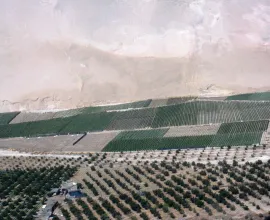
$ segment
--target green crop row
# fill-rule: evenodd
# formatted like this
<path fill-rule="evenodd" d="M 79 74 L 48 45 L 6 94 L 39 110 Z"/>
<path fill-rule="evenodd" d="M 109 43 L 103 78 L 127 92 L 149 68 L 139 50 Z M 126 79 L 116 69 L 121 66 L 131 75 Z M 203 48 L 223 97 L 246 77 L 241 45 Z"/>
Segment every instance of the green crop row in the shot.
<path fill-rule="evenodd" d="M 118 134 L 115 138 L 115 139 L 120 140 L 140 139 L 155 138 L 162 138 L 164 135 L 168 130 L 169 129 L 153 129 L 149 130 L 142 130 L 128 131 L 124 131 Z"/>
<path fill-rule="evenodd" d="M 134 108 L 141 108 L 148 107 L 151 102 L 151 99 L 147 100 L 146 100 L 134 102 L 121 104 L 114 105 L 100 106 L 96 106 L 81 108 L 82 113 L 93 113 L 105 111 L 121 110 L 125 109 Z"/>
<path fill-rule="evenodd" d="M 15 118 L 20 112 L 11 112 L 7 113 L 0 113 L 0 125 L 7 124 Z"/>
<path fill-rule="evenodd" d="M 120 139 L 116 138 L 107 144 L 103 150 L 101 151 L 106 151 L 110 152 L 117 151 L 115 152 L 122 151 L 129 151 L 150 150 L 173 149 L 196 148 L 206 147 L 207 146 L 211 144 L 213 136 L 211 135 L 206 135 L 204 136 L 200 136 L 172 137 L 164 137 L 162 138 L 158 137 L 154 138 L 136 139 Z"/>
<path fill-rule="evenodd" d="M 221 125 L 217 133 L 220 134 L 225 134 L 223 133 L 230 134 L 241 133 L 258 132 L 262 132 L 266 130 L 267 130 L 269 122 L 268 120 L 265 120 L 261 121 L 251 121 L 243 122 L 225 123 L 221 124 Z"/>
<path fill-rule="evenodd" d="M 214 147 L 227 146 L 240 146 L 251 145 L 260 143 L 262 135 L 262 132 L 247 132 L 243 133 L 225 134 L 218 134 L 214 137 L 212 143 L 209 145 Z"/>
<path fill-rule="evenodd" d="M 188 96 L 190 97 L 185 97 L 169 98 L 167 101 L 167 105 L 172 105 L 179 104 L 192 100 L 198 98 L 194 96 Z"/>
<path fill-rule="evenodd" d="M 219 123 L 241 121 L 253 121 L 266 119 L 270 119 L 270 103 L 266 102 L 244 102 L 210 101 L 195 101 L 177 105 L 165 106 L 157 108 L 155 118 L 153 122 L 151 127 L 155 128 L 160 127 L 174 126 L 204 124 Z"/>
<path fill-rule="evenodd" d="M 262 92 L 260 93 L 251 93 L 235 95 L 227 97 L 226 101 L 227 100 L 255 100 L 259 101 L 264 100 L 270 100 L 270 92 Z"/>
<path fill-rule="evenodd" d="M 56 119 L 40 121 L 39 121 L 20 123 L 16 124 L 0 125 L 0 138 L 21 137 L 31 137 L 49 135 L 56 135 L 60 133 L 61 129 L 63 129 L 69 122 L 70 124 L 70 118 L 60 118 Z"/>
<path fill-rule="evenodd" d="M 63 134 L 68 134 L 68 133 L 72 134 L 85 132 L 90 131 L 101 131 L 105 129 L 111 122 L 115 116 L 116 112 L 111 112 L 105 113 L 107 112 L 100 112 L 102 113 L 83 114 L 72 117 L 72 120 L 62 129 L 60 133 Z"/>

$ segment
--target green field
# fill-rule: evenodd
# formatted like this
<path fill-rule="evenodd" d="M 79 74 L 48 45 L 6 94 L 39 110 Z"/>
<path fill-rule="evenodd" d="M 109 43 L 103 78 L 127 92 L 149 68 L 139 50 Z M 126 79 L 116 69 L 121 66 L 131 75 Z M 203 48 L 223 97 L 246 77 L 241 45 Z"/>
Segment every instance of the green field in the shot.
<path fill-rule="evenodd" d="M 115 140 L 122 140 L 141 139 L 158 138 L 162 138 L 164 135 L 168 130 L 168 128 L 166 129 L 160 129 L 142 130 L 128 131 L 124 131 L 118 134 L 115 138 Z"/>
<path fill-rule="evenodd" d="M 155 128 L 162 127 L 172 126 L 191 125 L 195 125 L 217 123 L 222 123 L 240 121 L 253 121 L 266 119 L 270 119 L 270 103 L 266 102 L 245 102 L 211 101 L 195 101 L 177 105 L 165 106 L 157 108 L 156 115 L 151 127 Z"/>
<path fill-rule="evenodd" d="M 262 136 L 262 132 L 247 132 L 245 133 L 224 134 L 218 134 L 213 138 L 213 142 L 209 145 L 214 147 L 227 146 L 240 146 L 251 145 L 260 143 L 261 138 Z"/>
<path fill-rule="evenodd" d="M 113 119 L 106 129 L 107 130 L 119 130 L 134 129 L 150 127 L 155 116 L 155 108 L 148 108 L 144 109 L 140 109 L 128 111 L 125 111 L 115 112 L 115 115 Z"/>
<path fill-rule="evenodd" d="M 73 134 L 86 132 L 95 131 L 101 131 L 105 129 L 111 122 L 116 113 L 115 112 L 111 112 L 105 113 L 107 112 L 100 112 L 102 113 L 83 114 L 72 117 L 72 120 L 66 126 L 62 128 L 60 134 Z"/>
<path fill-rule="evenodd" d="M 211 144 L 213 137 L 212 135 L 205 135 L 205 136 L 171 137 L 158 137 L 139 139 L 117 139 L 117 137 L 113 140 L 107 145 L 105 147 L 102 151 L 112 152 L 117 151 L 115 152 L 122 151 L 128 151 L 151 150 L 175 149 L 196 148 L 200 148 L 205 147 Z"/>
<path fill-rule="evenodd" d="M 0 113 L 0 125 L 7 124 L 11 121 L 12 121 L 12 119 L 16 117 L 20 112 L 10 112 L 8 113 Z"/>
<path fill-rule="evenodd" d="M 260 93 L 248 93 L 244 94 L 234 95 L 227 97 L 226 101 L 227 100 L 253 100 L 257 101 L 270 100 L 270 92 L 262 92 Z"/>
<path fill-rule="evenodd" d="M 24 122 L 26 123 L 11 124 L 5 125 L 0 125 L 0 138 L 4 138 L 19 137 L 23 137 L 22 132 L 24 132 L 26 127 L 28 124 L 28 122 Z"/>
<path fill-rule="evenodd" d="M 230 146 L 247 145 L 257 144 L 261 142 L 262 133 L 266 130 L 267 130 L 269 122 L 268 120 L 263 120 L 265 121 L 256 121 L 244 122 L 226 123 L 222 124 L 219 129 L 211 144 L 211 146 L 225 146 L 232 145 Z"/>
<path fill-rule="evenodd" d="M 269 122 L 268 120 L 264 120 L 262 121 L 251 121 L 243 122 L 225 123 L 221 124 L 221 125 L 217 133 L 218 134 L 230 134 L 239 133 L 243 133 L 248 132 L 246 133 L 255 132 L 262 132 L 266 130 L 267 130 Z"/>
<path fill-rule="evenodd" d="M 63 129 L 69 122 L 70 124 L 70 118 L 56 118 L 58 119 L 46 120 L 40 121 L 28 122 L 13 124 L 4 125 L 0 125 L 0 138 L 21 137 L 34 137 L 38 136 L 55 135 L 59 134 L 62 128 Z"/>

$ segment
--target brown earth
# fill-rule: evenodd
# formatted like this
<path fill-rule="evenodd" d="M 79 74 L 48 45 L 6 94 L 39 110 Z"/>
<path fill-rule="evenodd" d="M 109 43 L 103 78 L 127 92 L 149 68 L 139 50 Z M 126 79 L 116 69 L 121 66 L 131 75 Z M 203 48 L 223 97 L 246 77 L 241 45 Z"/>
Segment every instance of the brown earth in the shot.
<path fill-rule="evenodd" d="M 152 98 L 192 95 L 218 96 L 251 91 L 264 91 L 270 89 L 270 49 L 270 31 L 270 2 L 265 0 L 240 0 L 236 1 L 212 0 L 170 1 L 145 0 L 135 1 L 112 1 L 109 5 L 103 0 L 97 2 L 80 0 L 76 1 L 48 0 L 39 1 L 29 0 L 26 5 L 17 0 L 5 0 L 1 3 L 0 24 L 0 111 L 74 108 L 80 106 L 124 102 Z"/>

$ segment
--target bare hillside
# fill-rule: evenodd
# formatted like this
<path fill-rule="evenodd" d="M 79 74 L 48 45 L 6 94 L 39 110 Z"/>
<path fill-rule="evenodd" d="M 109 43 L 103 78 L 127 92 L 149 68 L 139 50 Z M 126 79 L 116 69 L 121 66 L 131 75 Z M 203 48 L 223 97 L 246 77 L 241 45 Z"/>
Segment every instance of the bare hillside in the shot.
<path fill-rule="evenodd" d="M 88 1 L 84 0 L 29 0 L 23 3 L 19 0 L 5 0 L 1 2 L 0 17 L 0 111 L 26 109 L 31 110 L 69 108 L 93 104 L 115 103 L 152 98 L 191 95 L 211 95 L 216 96 L 251 91 L 269 90 L 270 49 L 270 2 L 266 0 L 189 0 L 183 1 L 177 0 L 161 1 L 155 0 L 121 1 L 111 0 Z"/>

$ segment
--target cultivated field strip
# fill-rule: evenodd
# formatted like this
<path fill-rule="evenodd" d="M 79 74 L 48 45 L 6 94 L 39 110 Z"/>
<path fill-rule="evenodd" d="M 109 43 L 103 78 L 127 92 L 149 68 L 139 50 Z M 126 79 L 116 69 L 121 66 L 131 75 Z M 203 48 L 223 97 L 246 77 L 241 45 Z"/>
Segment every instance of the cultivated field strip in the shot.
<path fill-rule="evenodd" d="M 53 118 L 54 118 L 55 112 L 47 112 L 43 113 L 33 112 L 21 112 L 9 123 L 12 124 L 27 122 L 38 121 L 45 120 L 49 120 Z"/>
<path fill-rule="evenodd" d="M 189 102 L 177 105 L 165 106 L 157 108 L 155 119 L 152 124 L 152 128 L 174 126 L 189 125 L 212 124 L 221 123 L 241 121 L 253 121 L 266 119 L 270 118 L 270 102 L 239 102 L 235 101 L 231 102 L 225 101 L 195 101 L 193 102 Z"/>
<path fill-rule="evenodd" d="M 69 110 L 59 111 L 55 112 L 53 118 L 63 118 L 75 116 L 81 114 L 83 112 L 82 109 L 71 109 Z"/>
<path fill-rule="evenodd" d="M 123 131 L 117 135 L 115 139 L 113 140 L 128 140 L 135 139 L 133 140 L 139 139 L 156 138 L 162 138 L 164 135 L 168 130 L 168 128 L 164 129 L 155 129 L 143 130 L 127 131 Z"/>
<path fill-rule="evenodd" d="M 261 144 L 264 144 L 269 146 L 270 144 L 270 132 L 268 131 L 264 131 L 266 132 L 263 132 L 261 139 Z"/>
<path fill-rule="evenodd" d="M 166 98 L 163 99 L 153 99 L 150 104 L 149 107 L 151 108 L 156 107 L 168 105 L 167 104 L 168 99 Z"/>
<path fill-rule="evenodd" d="M 97 106 L 81 108 L 82 113 L 92 113 L 99 112 L 110 111 L 114 111 L 128 109 L 144 108 L 149 106 L 152 100 L 150 99 L 141 101 L 134 102 L 121 104 L 113 105 L 101 106 Z"/>
<path fill-rule="evenodd" d="M 199 97 L 195 100 L 200 101 L 213 101 L 214 100 L 219 101 L 223 101 L 227 99 L 227 96 L 222 96 L 218 97 Z"/>
<path fill-rule="evenodd" d="M 58 136 L 54 136 L 30 138 L 18 138 L 0 139 L 0 149 L 7 149 L 19 151 L 24 152 L 52 152 L 56 151 L 61 152 L 65 148 L 69 146 L 73 146 L 73 143 L 81 137 L 83 135 L 62 135 Z"/>
<path fill-rule="evenodd" d="M 262 137 L 263 133 L 267 130 L 269 123 L 268 119 L 263 121 L 255 121 L 245 122 L 225 123 L 221 124 L 220 128 L 219 129 L 210 146 L 223 146 L 230 145 L 234 146 L 241 145 L 246 145 L 262 143 L 261 142 Z"/>
<path fill-rule="evenodd" d="M 146 109 L 140 109 L 131 111 L 127 111 L 115 112 L 115 114 L 111 122 L 106 128 L 106 130 L 120 130 L 135 129 L 142 128 L 151 127 L 152 121 L 154 120 L 156 108 L 148 108 Z"/>
<path fill-rule="evenodd" d="M 106 127 L 110 124 L 114 117 L 116 113 L 117 112 L 100 112 L 102 113 L 83 114 L 72 117 L 72 120 L 62 129 L 60 133 L 63 134 L 81 133 L 85 132 L 96 131 L 100 131 L 105 130 Z"/>
<path fill-rule="evenodd" d="M 192 97 L 183 97 L 169 98 L 166 104 L 169 105 L 174 105 L 183 103 L 191 100 L 194 100 L 198 97 L 194 97 L 190 96 Z"/>
<path fill-rule="evenodd" d="M 221 124 L 215 124 L 211 125 L 204 125 L 194 126 L 196 125 L 188 126 L 170 127 L 169 129 L 164 136 L 165 137 L 173 137 L 190 136 L 209 135 L 215 135 L 219 129 L 220 125 Z"/>
<path fill-rule="evenodd" d="M 235 95 L 227 97 L 226 101 L 227 100 L 255 100 L 257 101 L 270 100 L 270 92 L 262 92 L 258 93 L 251 93 Z"/>
<path fill-rule="evenodd" d="M 11 112 L 9 113 L 0 113 L 0 125 L 7 124 L 9 124 L 11 120 L 12 121 L 19 113 L 20 112 Z"/>
<path fill-rule="evenodd" d="M 250 132 L 263 132 L 267 130 L 269 123 L 269 121 L 267 120 L 264 120 L 260 121 L 251 121 L 243 122 L 225 123 L 221 124 L 221 125 L 217 133 L 220 134 L 225 134 L 223 133 L 230 134 Z"/>
<path fill-rule="evenodd" d="M 119 132 L 115 131 L 112 131 L 108 132 L 103 132 L 93 133 L 89 133 L 76 144 L 74 146 L 70 145 L 69 145 L 64 148 L 63 147 L 63 151 L 82 152 L 98 152 L 102 150 L 107 144 L 117 136 Z"/>
<path fill-rule="evenodd" d="M 52 112 L 24 112 L 0 113 L 0 124 L 8 124 L 9 121 L 11 124 L 27 122 L 43 120 L 47 120 L 51 119 L 62 118 L 70 117 L 82 114 L 96 113 L 108 111 L 113 111 L 126 109 L 141 108 L 148 107 L 151 102 L 151 98 L 147 100 L 135 102 L 123 104 L 114 105 L 102 106 L 94 106 L 75 109 L 64 110 L 60 111 Z M 11 119 L 12 117 L 12 121 L 10 121 L 10 117 Z"/>
<path fill-rule="evenodd" d="M 116 138 L 110 142 L 106 146 L 102 151 L 110 151 L 108 152 L 117 151 L 129 151 L 152 150 L 156 150 L 175 149 L 196 148 L 200 148 L 205 147 L 211 144 L 213 137 L 212 135 L 203 135 L 205 136 L 179 137 L 159 137 L 139 139 L 118 139 Z"/>
<path fill-rule="evenodd" d="M 228 146 L 242 146 L 247 145 L 258 144 L 261 142 L 262 132 L 246 132 L 242 133 L 226 134 L 218 134 L 213 137 L 213 141 L 212 142 L 209 146 L 215 147 Z"/>
<path fill-rule="evenodd" d="M 40 121 L 28 122 L 13 124 L 4 125 L 0 125 L 0 138 L 23 137 L 34 137 L 50 135 L 56 135 L 60 133 L 61 129 L 62 129 L 70 122 L 70 118 L 59 118 L 57 119 L 48 120 Z"/>

